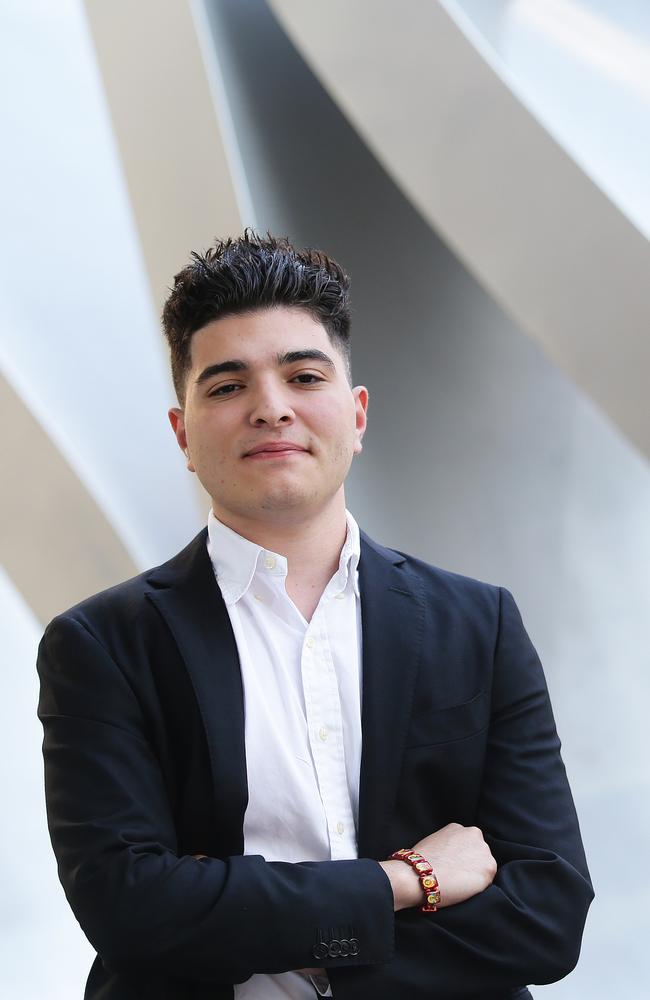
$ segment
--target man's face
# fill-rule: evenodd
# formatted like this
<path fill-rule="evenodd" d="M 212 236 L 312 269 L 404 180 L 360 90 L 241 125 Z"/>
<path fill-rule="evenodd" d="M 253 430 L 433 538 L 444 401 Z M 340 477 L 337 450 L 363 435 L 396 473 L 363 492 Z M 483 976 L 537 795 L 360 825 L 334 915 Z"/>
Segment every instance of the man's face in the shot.
<path fill-rule="evenodd" d="M 171 409 L 170 418 L 179 444 L 188 456 L 188 468 L 195 472 L 212 499 L 216 517 L 238 530 L 248 522 L 282 523 L 308 519 L 335 502 L 343 505 L 343 484 L 354 455 L 361 451 L 361 441 L 366 425 L 367 389 L 348 385 L 344 359 L 322 325 L 305 311 L 290 307 L 277 307 L 223 318 L 208 324 L 193 335 L 184 409 Z"/>

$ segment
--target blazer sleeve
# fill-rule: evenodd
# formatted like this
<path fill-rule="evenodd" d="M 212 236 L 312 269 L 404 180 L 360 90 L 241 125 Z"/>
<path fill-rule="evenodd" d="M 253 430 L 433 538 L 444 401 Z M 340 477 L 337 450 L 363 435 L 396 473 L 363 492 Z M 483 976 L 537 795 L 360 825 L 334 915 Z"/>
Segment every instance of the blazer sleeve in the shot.
<path fill-rule="evenodd" d="M 161 770 L 147 733 L 145 715 L 123 671 L 84 623 L 65 615 L 51 622 L 39 647 L 38 666 L 41 683 L 39 713 L 44 729 L 45 785 L 49 828 L 63 889 L 82 928 L 108 968 L 121 973 L 165 975 L 195 981 L 240 982 L 256 972 L 275 973 L 316 965 L 313 950 L 320 933 L 336 927 L 351 927 L 358 942 L 358 955 L 345 956 L 347 966 L 389 961 L 394 947 L 393 898 L 388 878 L 374 860 L 334 861 L 295 864 L 267 863 L 259 855 L 200 860 L 178 855 L 175 828 Z"/>
<path fill-rule="evenodd" d="M 532 983 L 542 984 L 556 981 L 569 973 L 577 962 L 586 915 L 593 895 L 574 806 L 560 752 L 560 747 L 542 667 L 510 593 L 499 591 L 499 624 L 494 657 L 491 713 L 476 824 L 483 832 L 499 867 L 491 887 L 462 903 L 428 915 L 409 909 L 396 914 L 396 956 L 388 967 L 351 970 L 344 978 L 364 984 L 380 1000 L 398 995 L 399 985 L 415 1000 L 433 995 L 450 1000 L 455 998 L 503 996 L 503 990 Z M 332 974 L 335 992 L 340 971 Z"/>

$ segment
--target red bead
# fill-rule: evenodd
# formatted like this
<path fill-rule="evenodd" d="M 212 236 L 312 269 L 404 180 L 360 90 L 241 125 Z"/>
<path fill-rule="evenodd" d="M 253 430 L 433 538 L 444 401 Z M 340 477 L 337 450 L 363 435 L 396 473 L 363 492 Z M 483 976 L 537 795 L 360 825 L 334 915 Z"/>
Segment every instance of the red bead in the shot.
<path fill-rule="evenodd" d="M 391 859 L 402 860 L 411 866 L 418 876 L 425 895 L 425 903 L 421 908 L 421 912 L 436 912 L 441 899 L 438 882 L 430 864 L 423 856 L 416 852 L 401 849 L 390 855 Z"/>

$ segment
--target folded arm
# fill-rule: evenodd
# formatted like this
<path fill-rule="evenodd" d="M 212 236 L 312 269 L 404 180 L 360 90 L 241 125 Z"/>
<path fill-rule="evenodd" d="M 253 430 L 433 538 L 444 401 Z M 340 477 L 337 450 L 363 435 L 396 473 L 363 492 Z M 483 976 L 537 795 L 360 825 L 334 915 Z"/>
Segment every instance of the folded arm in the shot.
<path fill-rule="evenodd" d="M 338 985 L 361 983 L 379 998 L 406 995 L 414 999 L 429 996 L 432 990 L 450 1000 L 474 995 L 483 996 L 517 986 L 553 982 L 568 974 L 577 962 L 586 914 L 593 895 L 574 806 L 560 754 L 560 748 L 541 664 L 523 626 L 512 596 L 501 590 L 499 627 L 495 651 L 490 723 L 476 826 L 480 829 L 498 866 L 496 873 L 483 891 L 429 916 L 408 908 L 395 915 L 395 959 L 387 966 L 331 972 L 335 993 Z M 427 837 L 418 844 L 394 844 L 395 848 L 416 847 L 436 867 L 441 859 Z M 439 879 L 444 898 L 444 876 Z"/>
<path fill-rule="evenodd" d="M 388 880 L 375 861 L 363 860 L 292 864 L 268 863 L 258 856 L 198 859 L 177 854 L 176 832 L 162 773 L 147 733 L 143 711 L 123 673 L 95 637 L 80 622 L 63 616 L 50 625 L 40 647 L 38 664 L 41 681 L 39 716 L 43 724 L 48 823 L 62 881 L 69 903 L 87 936 L 110 969 L 136 974 L 155 969 L 156 973 L 194 980 L 238 982 L 257 972 L 277 973 L 314 964 L 313 950 L 320 929 L 351 925 L 359 942 L 359 954 L 345 958 L 348 965 L 389 961 L 393 950 L 393 901 Z"/>

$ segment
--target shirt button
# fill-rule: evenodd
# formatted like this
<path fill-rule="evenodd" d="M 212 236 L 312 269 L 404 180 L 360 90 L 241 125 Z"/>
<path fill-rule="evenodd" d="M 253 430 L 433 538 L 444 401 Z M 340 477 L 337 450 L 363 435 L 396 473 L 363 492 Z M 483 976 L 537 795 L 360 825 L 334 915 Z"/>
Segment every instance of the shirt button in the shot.
<path fill-rule="evenodd" d="M 344 591 L 339 593 L 338 592 L 335 596 L 336 599 L 340 600 L 344 599 L 345 595 Z"/>
<path fill-rule="evenodd" d="M 341 835 L 345 832 L 345 827 L 343 823 L 339 821 L 336 828 L 338 834 Z"/>
<path fill-rule="evenodd" d="M 264 560 L 264 564 L 267 569 L 271 570 L 276 566 L 276 561 L 275 556 L 267 555 Z"/>
<path fill-rule="evenodd" d="M 260 594 L 255 594 L 254 596 L 257 601 L 262 602 L 263 602 L 264 599 L 263 598 Z"/>
<path fill-rule="evenodd" d="M 306 643 L 305 643 L 308 648 L 311 649 L 315 646 L 315 639 L 311 636 L 306 639 Z"/>
<path fill-rule="evenodd" d="M 328 738 L 328 732 L 327 728 L 324 726 L 320 728 L 319 733 L 319 737 L 322 742 L 326 742 Z"/>

